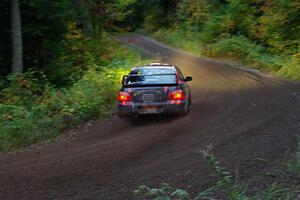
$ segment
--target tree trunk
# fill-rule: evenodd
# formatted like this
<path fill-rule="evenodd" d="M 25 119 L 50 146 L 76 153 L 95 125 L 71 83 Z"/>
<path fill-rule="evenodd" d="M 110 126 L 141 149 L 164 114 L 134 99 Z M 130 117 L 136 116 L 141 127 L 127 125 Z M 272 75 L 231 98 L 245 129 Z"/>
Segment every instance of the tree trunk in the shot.
<path fill-rule="evenodd" d="M 92 23 L 89 18 L 89 13 L 90 11 L 86 1 L 84 0 L 75 0 L 76 5 L 79 7 L 80 13 L 80 24 L 84 33 L 90 35 L 94 32 Z"/>
<path fill-rule="evenodd" d="M 19 5 L 19 0 L 12 0 L 11 5 L 11 13 L 12 21 L 11 19 L 12 26 L 11 24 L 12 32 L 12 72 L 18 74 L 22 73 L 23 71 L 23 56 L 22 37 L 22 32 L 21 19 Z"/>

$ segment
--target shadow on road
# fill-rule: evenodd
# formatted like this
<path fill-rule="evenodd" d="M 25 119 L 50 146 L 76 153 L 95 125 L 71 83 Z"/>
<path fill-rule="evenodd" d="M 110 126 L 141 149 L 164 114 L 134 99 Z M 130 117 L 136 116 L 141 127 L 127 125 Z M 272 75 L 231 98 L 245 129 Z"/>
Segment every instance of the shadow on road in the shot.
<path fill-rule="evenodd" d="M 177 120 L 182 118 L 184 116 L 176 115 L 169 115 L 165 114 L 167 115 L 147 115 L 132 117 L 124 119 L 125 120 L 127 120 L 131 125 L 136 126 L 144 126 L 156 124 L 163 124 Z"/>

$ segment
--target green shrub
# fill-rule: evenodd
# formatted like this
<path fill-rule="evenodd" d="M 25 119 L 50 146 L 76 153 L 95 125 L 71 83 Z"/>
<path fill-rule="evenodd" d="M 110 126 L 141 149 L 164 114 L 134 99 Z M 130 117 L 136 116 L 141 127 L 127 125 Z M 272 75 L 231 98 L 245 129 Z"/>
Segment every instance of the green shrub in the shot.
<path fill-rule="evenodd" d="M 191 52 L 197 55 L 201 55 L 202 48 L 202 44 L 200 40 L 199 39 L 199 34 L 194 33 L 181 30 L 176 30 L 170 31 L 172 30 L 161 29 L 153 34 L 153 36 L 159 40 L 171 45 L 175 47 L 176 48 L 185 50 L 189 52 Z"/>
<path fill-rule="evenodd" d="M 106 43 L 107 48 L 104 54 L 100 54 L 100 52 L 95 52 L 86 60 L 80 57 L 79 59 L 86 65 L 78 77 L 78 70 L 72 71 L 68 71 L 70 78 L 73 74 L 72 84 L 67 87 L 58 88 L 52 84 L 43 73 L 37 72 L 29 71 L 21 75 L 11 75 L 1 82 L 6 87 L 2 87 L 0 99 L 0 151 L 6 151 L 15 148 L 24 147 L 41 140 L 46 140 L 57 136 L 62 128 L 67 128 L 78 124 L 89 119 L 105 117 L 111 114 L 122 75 L 128 73 L 129 67 L 141 64 L 143 60 L 137 53 L 132 50 L 122 47 L 117 43 L 106 37 L 100 44 Z M 93 59 L 99 53 L 102 60 L 97 59 Z M 72 53 L 70 56 L 76 55 Z M 63 75 L 68 76 L 68 74 Z"/>
<path fill-rule="evenodd" d="M 291 57 L 291 58 L 289 62 L 288 62 L 284 65 L 283 66 L 277 73 L 280 77 L 281 76 L 295 80 L 300 80 L 300 52 L 295 54 Z"/>
<path fill-rule="evenodd" d="M 254 43 L 250 40 L 243 36 L 236 36 L 224 35 L 218 38 L 212 43 L 206 43 L 203 39 L 203 33 L 201 32 L 197 33 L 179 29 L 171 30 L 162 29 L 152 34 L 153 36 L 160 40 L 177 48 L 185 50 L 194 54 L 216 58 L 227 59 L 225 60 L 235 61 L 257 68 L 273 72 L 276 75 L 295 80 L 300 80 L 300 61 L 299 53 L 292 55 L 285 54 L 279 55 L 272 54 L 268 52 L 268 49 L 260 45 Z"/>
<path fill-rule="evenodd" d="M 263 48 L 250 42 L 248 39 L 242 36 L 236 36 L 234 37 L 226 38 L 218 40 L 217 42 L 212 44 L 208 45 L 209 49 L 207 53 L 208 56 L 215 57 L 235 57 L 240 59 L 244 59 L 244 58 L 248 59 L 252 59 L 254 57 L 258 57 L 259 53 L 263 52 Z"/>
<path fill-rule="evenodd" d="M 31 108 L 31 109 L 18 105 L 8 105 L 0 104 L 0 150 L 2 151 L 7 150 L 13 148 L 26 146 L 31 144 L 41 139 L 48 139 L 57 135 L 60 127 L 62 123 L 62 118 L 60 115 L 52 113 L 40 105 Z"/>
<path fill-rule="evenodd" d="M 226 58 L 232 60 L 238 60 L 244 64 L 248 64 L 254 66 L 254 67 L 267 68 L 270 70 L 276 71 L 282 67 L 288 60 L 282 56 L 277 56 L 265 53 L 266 50 L 261 46 L 253 43 L 245 37 L 241 36 L 231 36 L 233 37 L 221 39 L 215 43 L 208 45 L 206 50 L 205 55 L 212 57 L 222 58 Z"/>
<path fill-rule="evenodd" d="M 40 98 L 44 94 L 53 89 L 50 85 L 45 76 L 43 73 L 31 71 L 28 71 L 28 72 L 21 75 L 11 75 L 7 77 L 5 81 L 6 83 L 6 87 L 2 89 L 1 94 L 0 102 L 4 103 L 5 104 L 17 104 L 29 107 L 33 106 Z"/>
<path fill-rule="evenodd" d="M 6 150 L 15 147 L 20 147 L 28 145 L 42 139 L 48 139 L 57 135 L 62 127 L 73 125 L 91 118 L 107 116 L 110 112 L 115 98 L 118 84 L 117 83 L 120 79 L 121 74 L 124 73 L 124 69 L 105 70 L 100 72 L 101 67 L 91 67 L 80 80 L 76 82 L 69 88 L 56 89 L 50 86 L 39 95 L 36 90 L 30 87 L 26 89 L 17 87 L 13 84 L 5 89 L 5 97 L 0 105 L 0 150 Z M 31 79 L 23 79 L 21 80 L 31 83 Z M 37 83 L 33 86 L 39 86 Z"/>

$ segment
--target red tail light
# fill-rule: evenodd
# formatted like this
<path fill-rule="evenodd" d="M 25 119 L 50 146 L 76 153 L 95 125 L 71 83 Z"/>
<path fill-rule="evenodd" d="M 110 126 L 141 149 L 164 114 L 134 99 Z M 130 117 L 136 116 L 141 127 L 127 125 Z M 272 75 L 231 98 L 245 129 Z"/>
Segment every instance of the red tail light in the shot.
<path fill-rule="evenodd" d="M 178 90 L 177 90 L 170 92 L 169 96 L 169 100 L 184 100 L 185 96 L 184 98 L 184 92 L 180 89 Z"/>
<path fill-rule="evenodd" d="M 127 102 L 132 101 L 132 99 L 131 95 L 127 92 L 119 92 L 118 97 L 117 96 L 118 101 L 123 102 Z"/>

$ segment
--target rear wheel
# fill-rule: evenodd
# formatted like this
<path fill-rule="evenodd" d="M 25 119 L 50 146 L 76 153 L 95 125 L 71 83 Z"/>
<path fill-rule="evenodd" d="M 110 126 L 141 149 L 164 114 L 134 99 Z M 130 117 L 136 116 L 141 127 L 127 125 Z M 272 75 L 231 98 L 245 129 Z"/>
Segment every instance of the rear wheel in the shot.
<path fill-rule="evenodd" d="M 190 101 L 191 100 L 187 101 L 186 105 L 184 107 L 183 111 L 181 113 L 182 117 L 183 116 L 189 115 L 188 114 L 190 110 Z"/>

